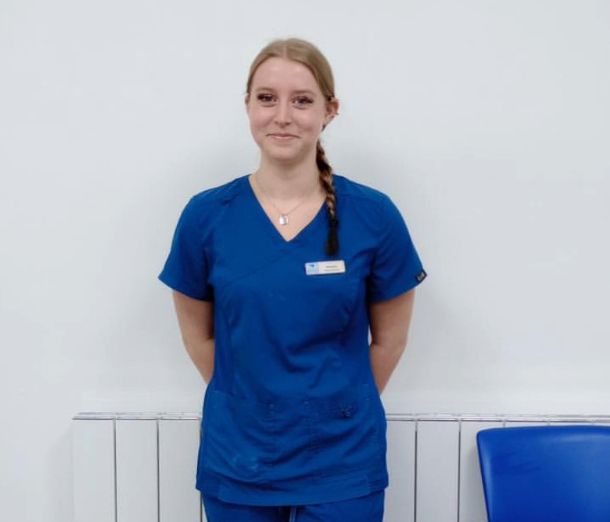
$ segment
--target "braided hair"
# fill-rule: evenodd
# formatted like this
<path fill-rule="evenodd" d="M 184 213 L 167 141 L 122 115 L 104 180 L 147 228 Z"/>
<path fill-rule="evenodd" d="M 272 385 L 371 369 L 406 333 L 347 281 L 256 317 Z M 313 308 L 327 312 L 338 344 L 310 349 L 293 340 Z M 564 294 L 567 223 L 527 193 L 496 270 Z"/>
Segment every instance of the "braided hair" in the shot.
<path fill-rule="evenodd" d="M 335 98 L 334 89 L 334 79 L 330 65 L 319 49 L 308 41 L 296 38 L 274 40 L 262 49 L 255 58 L 250 67 L 245 94 L 249 96 L 254 75 L 258 67 L 268 58 L 279 57 L 299 62 L 309 68 L 317 82 L 326 100 L 330 101 Z M 320 181 L 326 193 L 326 203 L 328 222 L 328 234 L 325 246 L 325 251 L 328 256 L 336 256 L 339 250 L 337 208 L 337 202 L 336 193 L 333 181 L 333 172 L 319 139 L 316 145 L 316 163 L 318 168 Z"/>
<path fill-rule="evenodd" d="M 316 160 L 319 172 L 319 177 L 326 194 L 326 203 L 329 227 L 325 249 L 328 256 L 335 256 L 338 252 L 339 246 L 337 230 L 338 226 L 338 222 L 336 208 L 336 195 L 332 175 L 332 169 L 326 157 L 325 152 L 319 140 L 317 141 Z"/>

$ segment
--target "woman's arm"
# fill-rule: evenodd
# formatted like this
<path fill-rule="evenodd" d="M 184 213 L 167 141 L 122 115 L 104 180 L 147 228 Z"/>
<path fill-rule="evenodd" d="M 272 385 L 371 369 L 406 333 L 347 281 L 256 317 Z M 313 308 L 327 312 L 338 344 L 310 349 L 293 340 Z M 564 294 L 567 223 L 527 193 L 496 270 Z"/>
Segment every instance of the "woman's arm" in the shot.
<path fill-rule="evenodd" d="M 370 356 L 372 369 L 376 384 L 380 394 L 382 393 L 404 351 L 407 343 L 408 333 L 414 302 L 415 288 L 394 298 L 369 305 L 370 325 L 372 341 L 370 347 Z"/>
<path fill-rule="evenodd" d="M 213 320 L 213 302 L 194 299 L 174 290 L 173 299 L 184 345 L 190 357 L 207 384 L 211 380 L 214 364 L 214 343 Z"/>

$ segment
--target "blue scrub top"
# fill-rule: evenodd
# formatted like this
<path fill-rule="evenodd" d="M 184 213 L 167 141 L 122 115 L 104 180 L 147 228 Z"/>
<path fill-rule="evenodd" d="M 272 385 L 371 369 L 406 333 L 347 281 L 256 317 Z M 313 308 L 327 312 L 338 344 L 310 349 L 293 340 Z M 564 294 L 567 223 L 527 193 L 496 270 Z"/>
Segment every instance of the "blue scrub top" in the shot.
<path fill-rule="evenodd" d="M 338 501 L 368 494 L 387 487 L 385 414 L 370 366 L 368 303 L 390 299 L 417 286 L 426 276 L 401 214 L 387 195 L 334 173 L 337 206 L 339 253 L 332 259 L 323 251 L 328 232 L 326 204 L 296 237 L 287 242 L 271 222 L 256 197 L 246 175 L 193 196 L 184 209 L 178 222 L 168 258 L 158 278 L 170 287 L 192 298 L 214 302 L 215 361 L 213 375 L 204 397 L 196 486 L 202 493 L 229 502 L 254 505 L 294 505 Z M 317 261 L 344 260 L 344 273 L 314 273 Z"/>

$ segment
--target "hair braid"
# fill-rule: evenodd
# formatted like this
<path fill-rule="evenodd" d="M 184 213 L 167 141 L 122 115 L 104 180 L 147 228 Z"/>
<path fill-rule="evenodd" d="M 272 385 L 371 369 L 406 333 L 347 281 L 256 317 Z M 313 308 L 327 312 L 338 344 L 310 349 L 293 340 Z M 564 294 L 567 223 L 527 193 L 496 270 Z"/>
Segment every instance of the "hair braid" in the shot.
<path fill-rule="evenodd" d="M 319 140 L 317 141 L 316 161 L 319 172 L 319 177 L 324 189 L 326 193 L 326 202 L 329 226 L 328 235 L 326 243 L 326 251 L 327 255 L 332 256 L 336 255 L 339 249 L 338 234 L 337 235 L 338 222 L 336 208 L 336 194 L 332 176 L 332 169 L 328 161 L 324 150 Z"/>

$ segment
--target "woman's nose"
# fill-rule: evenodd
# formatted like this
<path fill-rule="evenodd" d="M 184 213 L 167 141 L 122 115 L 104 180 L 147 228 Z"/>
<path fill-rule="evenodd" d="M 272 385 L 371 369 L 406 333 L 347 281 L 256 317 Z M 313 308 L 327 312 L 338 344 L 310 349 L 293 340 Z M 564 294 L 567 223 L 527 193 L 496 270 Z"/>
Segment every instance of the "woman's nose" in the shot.
<path fill-rule="evenodd" d="M 291 108 L 288 101 L 278 102 L 275 117 L 277 124 L 286 124 L 291 122 Z"/>

